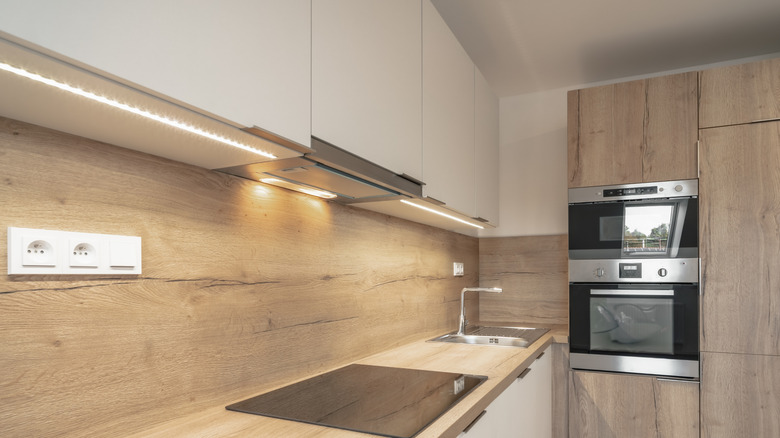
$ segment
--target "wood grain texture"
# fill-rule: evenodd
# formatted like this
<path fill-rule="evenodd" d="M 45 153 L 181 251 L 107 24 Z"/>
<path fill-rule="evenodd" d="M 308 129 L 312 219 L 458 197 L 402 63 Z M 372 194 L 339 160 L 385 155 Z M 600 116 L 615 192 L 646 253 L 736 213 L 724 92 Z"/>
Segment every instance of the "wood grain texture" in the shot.
<path fill-rule="evenodd" d="M 552 438 L 569 438 L 569 432 L 568 392 L 570 383 L 569 348 L 569 344 L 555 344 L 551 345 L 552 361 L 552 417 L 553 421 L 552 426 Z"/>
<path fill-rule="evenodd" d="M 541 324 L 568 324 L 568 239 L 566 235 L 484 238 L 479 240 L 480 264 L 480 284 L 485 287 L 503 287 L 503 294 L 481 294 L 480 299 L 480 321 L 519 321 Z"/>
<path fill-rule="evenodd" d="M 702 368 L 702 384 L 701 407 L 702 437 L 780 437 L 780 397 L 780 357 L 756 355 L 716 353 L 705 353 L 701 354 Z"/>
<path fill-rule="evenodd" d="M 780 119 L 780 57 L 756 62 L 704 70 L 700 76 L 700 128 L 705 128 L 748 123 L 764 120 Z"/>
<path fill-rule="evenodd" d="M 642 438 L 695 438 L 699 437 L 699 387 L 697 382 L 672 382 L 659 380 L 653 377 L 620 374 L 573 371 L 569 391 L 569 436 L 581 438 L 619 438 L 623 437 Z"/>
<path fill-rule="evenodd" d="M 579 90 L 577 97 L 569 92 L 568 129 L 568 179 L 569 187 L 579 187 L 691 178 L 696 178 L 696 147 L 698 123 L 697 73 L 693 72 L 614 84 Z"/>
<path fill-rule="evenodd" d="M 777 268 L 780 264 L 780 139 L 780 121 L 702 130 L 700 192 L 700 240 L 702 263 L 702 326 L 701 347 L 702 351 L 780 355 L 776 334 L 780 331 L 780 273 Z"/>
<path fill-rule="evenodd" d="M 316 199 L 179 163 L 0 118 L 0 193 L 3 229 L 8 226 L 141 236 L 143 240 L 143 275 L 132 277 L 0 277 L 0 369 L 0 428 L 4 436 L 123 436 L 179 416 L 226 404 L 280 384 L 321 372 L 399 344 L 453 330 L 457 325 L 460 288 L 477 285 L 478 239 Z M 452 260 L 463 261 L 467 269 L 464 278 L 451 277 Z M 473 298 L 470 317 L 476 317 L 477 298 Z M 8 264 L 4 250 L 0 255 L 0 267 Z M 6 232 L 2 233 L 0 248 L 6 245 Z"/>

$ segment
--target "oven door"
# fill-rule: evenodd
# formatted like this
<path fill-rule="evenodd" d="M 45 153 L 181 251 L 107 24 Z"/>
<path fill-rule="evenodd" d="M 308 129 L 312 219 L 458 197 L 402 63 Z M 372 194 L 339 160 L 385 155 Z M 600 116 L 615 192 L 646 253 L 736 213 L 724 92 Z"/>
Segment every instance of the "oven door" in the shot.
<path fill-rule="evenodd" d="M 698 258 L 698 197 L 685 198 L 640 200 L 572 204 L 568 206 L 569 231 L 569 260 L 607 259 Z"/>
<path fill-rule="evenodd" d="M 572 368 L 684 377 L 698 377 L 699 344 L 698 285 L 693 284 L 570 284 L 570 347 Z"/>

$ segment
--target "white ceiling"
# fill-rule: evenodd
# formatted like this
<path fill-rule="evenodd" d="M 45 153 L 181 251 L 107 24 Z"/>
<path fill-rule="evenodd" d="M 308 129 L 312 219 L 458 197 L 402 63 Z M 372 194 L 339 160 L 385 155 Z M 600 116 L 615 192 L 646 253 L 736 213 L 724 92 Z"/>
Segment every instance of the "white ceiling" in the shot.
<path fill-rule="evenodd" d="M 466 0 L 432 0 L 434 4 L 472 59 L 500 97 L 575 86 L 667 71 L 780 52 L 780 0 Z"/>

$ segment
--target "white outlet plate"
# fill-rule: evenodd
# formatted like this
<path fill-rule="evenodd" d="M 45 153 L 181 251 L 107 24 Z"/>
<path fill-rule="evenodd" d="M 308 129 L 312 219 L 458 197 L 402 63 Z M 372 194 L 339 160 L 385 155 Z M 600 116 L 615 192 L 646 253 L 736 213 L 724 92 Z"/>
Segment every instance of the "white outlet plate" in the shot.
<path fill-rule="evenodd" d="M 453 265 L 453 276 L 459 277 L 460 276 L 464 276 L 464 264 L 460 262 L 454 262 Z"/>
<path fill-rule="evenodd" d="M 8 275 L 94 275 L 98 274 L 125 275 L 134 275 L 141 274 L 141 237 L 31 229 L 8 227 Z"/>

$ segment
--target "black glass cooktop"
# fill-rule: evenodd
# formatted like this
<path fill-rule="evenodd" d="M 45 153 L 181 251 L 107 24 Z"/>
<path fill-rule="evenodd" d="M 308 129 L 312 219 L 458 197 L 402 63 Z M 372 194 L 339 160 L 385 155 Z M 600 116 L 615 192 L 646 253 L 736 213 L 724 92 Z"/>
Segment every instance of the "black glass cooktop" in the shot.
<path fill-rule="evenodd" d="M 390 437 L 403 438 L 412 437 L 445 412 L 488 377 L 422 370 L 354 364 L 227 406 L 228 410 L 303 422 Z"/>

